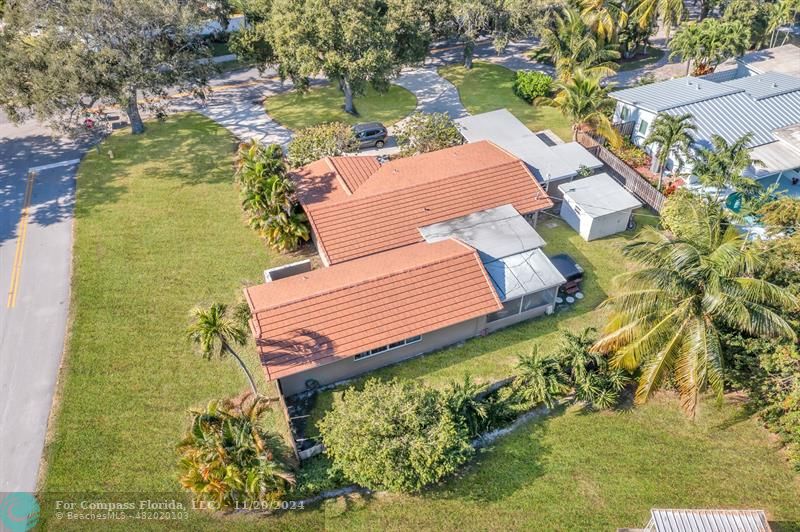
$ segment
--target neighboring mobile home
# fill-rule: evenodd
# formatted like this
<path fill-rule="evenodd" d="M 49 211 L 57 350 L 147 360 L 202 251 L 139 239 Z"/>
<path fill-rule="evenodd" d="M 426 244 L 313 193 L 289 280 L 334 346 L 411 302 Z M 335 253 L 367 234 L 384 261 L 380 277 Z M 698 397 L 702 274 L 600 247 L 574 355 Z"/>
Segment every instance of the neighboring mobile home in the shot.
<path fill-rule="evenodd" d="M 284 395 L 291 395 L 344 379 L 554 310 L 557 288 L 565 281 L 541 250 L 545 244 L 531 224 L 539 210 L 552 207 L 552 202 L 523 162 L 489 142 L 479 142 L 381 164 L 374 157 L 330 157 L 296 171 L 297 193 L 311 224 L 314 240 L 325 267 L 245 289 L 252 315 L 251 326 L 268 380 L 277 380 Z"/>

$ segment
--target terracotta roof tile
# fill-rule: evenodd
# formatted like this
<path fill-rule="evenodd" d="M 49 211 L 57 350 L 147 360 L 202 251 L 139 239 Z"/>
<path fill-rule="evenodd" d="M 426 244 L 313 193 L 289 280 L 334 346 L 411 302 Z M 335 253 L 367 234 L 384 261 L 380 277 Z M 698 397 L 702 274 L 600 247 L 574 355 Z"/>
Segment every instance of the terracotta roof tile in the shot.
<path fill-rule="evenodd" d="M 373 175 L 381 166 L 376 157 L 330 157 L 329 160 L 340 177 L 344 182 L 351 193 L 353 193 Z"/>
<path fill-rule="evenodd" d="M 424 334 L 498 310 L 501 304 L 475 250 L 453 239 L 432 243 L 421 243 L 253 287 L 244 290 L 254 316 L 251 325 L 255 333 L 262 363 L 270 380 L 280 378 L 414 336 Z"/>
<path fill-rule="evenodd" d="M 319 203 L 305 207 L 315 234 L 320 252 L 333 264 L 415 243 L 422 240 L 418 228 L 424 226 L 507 204 L 513 205 L 519 213 L 524 214 L 551 207 L 552 203 L 522 161 L 512 158 L 509 161 L 446 178 L 434 180 L 422 180 L 417 184 L 399 189 L 366 196 L 357 195 L 341 201 Z"/>

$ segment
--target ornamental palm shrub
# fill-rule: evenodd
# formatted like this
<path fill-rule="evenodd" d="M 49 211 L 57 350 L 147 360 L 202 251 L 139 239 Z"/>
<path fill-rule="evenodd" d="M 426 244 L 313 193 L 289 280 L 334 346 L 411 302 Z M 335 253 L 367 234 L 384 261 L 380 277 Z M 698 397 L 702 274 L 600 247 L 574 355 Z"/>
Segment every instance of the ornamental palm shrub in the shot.
<path fill-rule="evenodd" d="M 273 249 L 282 252 L 291 251 L 310 238 L 310 230 L 307 218 L 296 203 L 294 192 L 294 185 L 288 174 L 283 158 L 282 148 L 276 144 L 265 146 L 253 140 L 240 145 L 236 162 L 238 183 L 240 187 L 242 207 L 249 215 L 249 225 L 259 233 Z"/>
<path fill-rule="evenodd" d="M 388 382 L 369 379 L 361 390 L 350 388 L 318 424 L 326 452 L 333 462 L 333 467 L 351 481 L 371 489 L 383 489 L 399 492 L 416 492 L 452 473 L 471 456 L 473 451 L 467 430 L 451 411 L 444 394 L 414 382 L 393 380 Z"/>
<path fill-rule="evenodd" d="M 629 376 L 623 369 L 610 367 L 607 357 L 602 353 L 592 351 L 592 346 L 597 338 L 596 329 L 589 327 L 580 332 L 576 333 L 566 330 L 561 331 L 561 338 L 556 355 L 564 366 L 577 399 L 594 409 L 606 409 L 616 406 L 619 401 L 620 394 L 630 380 Z"/>
<path fill-rule="evenodd" d="M 259 503 L 280 501 L 288 490 L 296 483 L 289 462 L 285 458 L 288 454 L 280 437 L 264 430 L 261 424 L 263 414 L 269 407 L 268 402 L 254 395 L 249 394 L 236 401 L 210 402 L 204 410 L 192 411 L 191 425 L 188 433 L 178 446 L 180 479 L 180 484 L 198 500 L 213 504 L 214 508 L 230 508 L 243 503 Z"/>
<path fill-rule="evenodd" d="M 461 422 L 471 438 L 475 438 L 488 429 L 492 420 L 489 415 L 489 408 L 485 398 L 481 397 L 486 387 L 476 383 L 469 374 L 465 374 L 462 381 L 451 381 L 444 392 L 448 406 L 455 418 Z"/>
<path fill-rule="evenodd" d="M 753 337 L 780 338 L 796 341 L 797 336 L 790 324 L 780 315 L 780 310 L 797 311 L 798 299 L 786 291 L 758 276 L 760 260 L 756 251 L 735 228 L 729 225 L 719 211 L 706 217 L 698 210 L 684 213 L 687 218 L 692 217 L 689 230 L 667 233 L 649 227 L 643 230 L 635 241 L 624 248 L 625 256 L 639 263 L 641 268 L 618 276 L 615 281 L 620 291 L 603 303 L 612 313 L 603 335 L 593 346 L 593 350 L 612 354 L 612 367 L 641 371 L 635 398 L 637 403 L 644 403 L 669 380 L 676 386 L 683 408 L 691 417 L 695 414 L 700 393 L 708 387 L 720 397 L 723 391 L 723 365 L 720 331 L 721 326 Z"/>
<path fill-rule="evenodd" d="M 675 116 L 661 113 L 657 116 L 653 123 L 652 129 L 645 140 L 645 145 L 656 145 L 657 149 L 656 157 L 659 163 L 659 176 L 658 189 L 661 190 L 667 161 L 672 153 L 678 165 L 676 169 L 677 173 L 682 168 L 689 153 L 689 148 L 693 141 L 691 134 L 697 129 L 692 122 L 693 116 L 689 113 Z"/>
<path fill-rule="evenodd" d="M 512 384 L 516 396 L 530 404 L 544 403 L 549 408 L 553 407 L 557 399 L 569 392 L 569 387 L 564 370 L 559 359 L 552 355 L 541 353 L 535 345 L 528 355 L 520 355 L 517 367 L 517 374 Z"/>

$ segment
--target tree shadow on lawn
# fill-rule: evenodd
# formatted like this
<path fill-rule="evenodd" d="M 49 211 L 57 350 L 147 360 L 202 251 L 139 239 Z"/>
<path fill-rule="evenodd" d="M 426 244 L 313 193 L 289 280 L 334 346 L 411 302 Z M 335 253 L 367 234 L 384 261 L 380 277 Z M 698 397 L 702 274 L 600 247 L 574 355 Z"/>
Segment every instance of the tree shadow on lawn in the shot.
<path fill-rule="evenodd" d="M 97 207 L 118 201 L 130 188 L 124 184 L 128 179 L 165 179 L 179 181 L 181 185 L 203 185 L 233 182 L 234 171 L 232 163 L 236 145 L 232 135 L 209 119 L 197 113 L 178 113 L 163 121 L 147 121 L 144 135 L 135 136 L 127 132 L 111 135 L 87 154 L 78 171 L 76 217 L 86 216 Z M 219 169 L 220 157 L 223 153 L 231 161 L 230 172 Z M 223 150 L 217 141 L 229 146 Z"/>

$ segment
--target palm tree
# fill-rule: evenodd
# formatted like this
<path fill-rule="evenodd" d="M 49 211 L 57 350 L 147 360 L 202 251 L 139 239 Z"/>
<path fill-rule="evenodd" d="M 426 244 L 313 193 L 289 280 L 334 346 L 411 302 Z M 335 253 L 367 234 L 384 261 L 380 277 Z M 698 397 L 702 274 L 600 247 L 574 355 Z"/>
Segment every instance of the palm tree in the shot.
<path fill-rule="evenodd" d="M 557 94 L 552 98 L 544 97 L 537 100 L 545 105 L 558 108 L 564 117 L 572 122 L 573 140 L 577 140 L 578 131 L 588 128 L 602 135 L 614 145 L 619 145 L 622 140 L 620 134 L 613 126 L 609 117 L 615 106 L 615 101 L 608 96 L 609 88 L 601 86 L 598 77 L 585 74 L 578 69 L 570 81 L 559 81 L 554 84 Z"/>
<path fill-rule="evenodd" d="M 696 411 L 699 393 L 708 386 L 719 396 L 723 393 L 723 368 L 719 327 L 727 327 L 752 336 L 796 339 L 796 333 L 775 309 L 797 309 L 798 300 L 786 291 L 756 276 L 759 260 L 751 247 L 743 245 L 743 236 L 723 219 L 721 210 L 713 203 L 712 216 L 700 216 L 709 209 L 695 209 L 685 213 L 691 222 L 686 234 L 668 234 L 649 227 L 643 230 L 638 239 L 623 250 L 625 255 L 641 264 L 644 268 L 617 276 L 618 293 L 605 301 L 603 306 L 612 308 L 612 315 L 601 337 L 592 348 L 598 352 L 612 353 L 611 366 L 631 371 L 641 369 L 636 396 L 636 403 L 644 403 L 669 379 L 677 388 L 683 408 L 693 417 Z"/>
<path fill-rule="evenodd" d="M 671 154 L 678 163 L 678 170 L 683 167 L 689 148 L 693 141 L 691 133 L 697 129 L 692 122 L 693 116 L 689 113 L 680 115 L 659 114 L 653 123 L 651 131 L 645 141 L 645 145 L 657 145 L 656 157 L 660 167 L 658 189 L 661 190 L 663 183 L 663 178 L 666 168 L 666 163 Z"/>
<path fill-rule="evenodd" d="M 625 8 L 624 3 L 618 0 L 581 0 L 580 3 L 583 20 L 596 36 L 606 42 L 614 42 L 618 34 L 619 30 L 627 24 L 628 17 L 628 13 Z"/>
<path fill-rule="evenodd" d="M 687 61 L 687 76 L 693 60 L 695 64 L 693 72 L 695 76 L 701 76 L 713 71 L 723 61 L 731 57 L 742 54 L 750 44 L 750 28 L 740 20 L 722 21 L 715 19 L 706 19 L 698 23 L 693 22 L 682 24 L 670 46 L 671 50 L 670 58 L 678 56 Z"/>
<path fill-rule="evenodd" d="M 455 381 L 450 382 L 445 392 L 449 409 L 455 415 L 456 419 L 462 420 L 471 437 L 477 437 L 488 427 L 489 415 L 487 404 L 479 398 L 480 394 L 485 391 L 485 387 L 476 383 L 469 374 L 465 374 L 461 382 Z"/>
<path fill-rule="evenodd" d="M 217 508 L 234 508 L 237 503 L 270 502 L 280 501 L 290 486 L 295 485 L 295 478 L 284 458 L 287 454 L 279 436 L 268 433 L 261 428 L 261 419 L 269 404 L 255 395 L 247 395 L 238 404 L 228 401 L 222 403 L 212 402 L 203 411 L 192 411 L 193 417 L 189 433 L 177 447 L 181 456 L 179 463 L 181 484 L 201 500 L 214 503 Z"/>
<path fill-rule="evenodd" d="M 617 69 L 617 65 L 613 62 L 620 57 L 615 45 L 607 42 L 599 42 L 584 22 L 580 12 L 573 8 L 567 8 L 560 13 L 555 11 L 551 13 L 551 21 L 541 31 L 540 46 L 534 53 L 537 59 L 551 62 L 556 69 L 558 78 L 563 81 L 569 80 L 577 69 L 588 75 L 594 75 L 599 77 L 613 75 Z"/>
<path fill-rule="evenodd" d="M 666 41 L 666 45 L 669 46 L 670 29 L 682 20 L 684 12 L 683 0 L 642 0 L 633 12 L 633 16 L 637 18 L 641 27 L 648 27 L 653 19 L 660 19 L 664 26 Z"/>
<path fill-rule="evenodd" d="M 789 24 L 794 21 L 800 9 L 800 0 L 781 0 L 770 5 L 768 9 L 767 33 L 770 33 L 770 40 L 769 47 L 773 47 L 777 45 L 778 31 L 782 26 Z M 790 34 L 787 31 L 782 43 L 784 45 Z"/>
<path fill-rule="evenodd" d="M 567 393 L 569 389 L 563 368 L 558 358 L 552 355 L 543 355 L 535 345 L 528 355 L 520 355 L 517 367 L 517 374 L 512 385 L 517 395 L 524 400 L 534 404 L 543 403 L 551 409 L 559 397 Z"/>
<path fill-rule="evenodd" d="M 256 384 L 252 375 L 243 360 L 232 347 L 232 343 L 242 346 L 246 344 L 248 335 L 245 317 L 245 313 L 237 309 L 233 312 L 229 312 L 228 306 L 222 303 L 215 303 L 207 308 L 196 308 L 192 310 L 192 323 L 187 330 L 187 336 L 198 348 L 201 354 L 207 359 L 211 359 L 215 354 L 221 358 L 228 354 L 234 357 L 245 374 L 249 382 L 253 394 L 258 395 Z"/>
<path fill-rule="evenodd" d="M 730 144 L 724 137 L 716 134 L 712 135 L 711 140 L 712 148 L 701 148 L 697 155 L 697 161 L 693 169 L 693 173 L 698 176 L 701 183 L 708 187 L 715 187 L 717 199 L 725 187 L 729 186 L 738 192 L 749 194 L 756 190 L 760 185 L 754 180 L 741 174 L 749 167 L 762 165 L 761 161 L 751 157 L 749 150 L 749 145 L 753 137 L 753 133 L 747 133 Z"/>
<path fill-rule="evenodd" d="M 702 28 L 697 24 L 693 23 L 689 23 L 681 26 L 670 44 L 670 51 L 669 60 L 679 56 L 681 59 L 686 61 L 686 76 L 689 76 L 692 60 L 698 57 L 702 54 Z"/>

